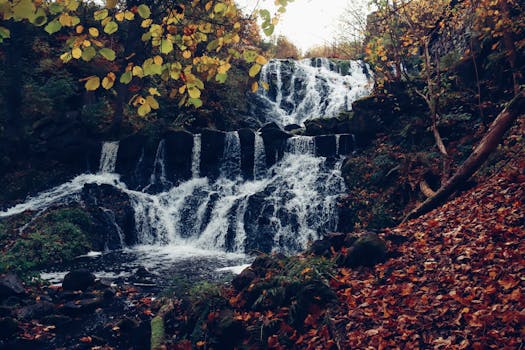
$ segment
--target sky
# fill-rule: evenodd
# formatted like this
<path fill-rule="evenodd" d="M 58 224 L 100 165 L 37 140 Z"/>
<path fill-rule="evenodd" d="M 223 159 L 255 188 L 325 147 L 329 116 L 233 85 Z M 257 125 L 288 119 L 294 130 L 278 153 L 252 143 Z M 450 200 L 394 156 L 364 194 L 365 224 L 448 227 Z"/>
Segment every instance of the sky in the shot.
<path fill-rule="evenodd" d="M 304 52 L 313 46 L 327 44 L 331 43 L 337 30 L 338 20 L 345 9 L 352 0 L 296 0 L 292 3 L 288 4 L 286 13 L 282 17 L 280 22 L 277 26 L 275 33 L 284 35 L 300 49 Z M 234 0 L 245 13 L 251 13 L 259 2 L 259 8 L 272 9 L 273 0 Z"/>

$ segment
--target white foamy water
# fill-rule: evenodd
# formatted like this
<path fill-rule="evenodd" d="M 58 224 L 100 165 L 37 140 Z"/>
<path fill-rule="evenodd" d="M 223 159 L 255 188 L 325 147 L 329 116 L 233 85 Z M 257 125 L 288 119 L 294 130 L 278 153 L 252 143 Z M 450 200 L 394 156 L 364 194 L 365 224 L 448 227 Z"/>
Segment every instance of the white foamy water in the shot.
<path fill-rule="evenodd" d="M 343 75 L 339 72 L 342 70 L 326 58 L 319 58 L 315 59 L 305 59 L 298 61 L 273 59 L 261 69 L 260 81 L 271 85 L 268 91 L 262 88 L 257 93 L 265 106 L 262 111 L 256 111 L 267 120 L 274 121 L 281 125 L 297 124 L 303 125 L 305 121 L 310 119 L 336 117 L 342 110 L 351 110 L 351 103 L 361 97 L 369 95 L 373 87 L 373 79 L 364 72 L 369 71 L 362 61 L 348 61 L 348 75 Z M 284 76 L 289 83 L 285 83 Z"/>
<path fill-rule="evenodd" d="M 112 142 L 104 142 L 102 145 L 101 155 L 99 169 L 99 173 L 111 173 L 115 172 L 117 157 L 119 146 L 119 141 L 114 141 Z"/>
<path fill-rule="evenodd" d="M 74 202 L 79 200 L 79 194 L 86 183 L 87 184 L 108 184 L 124 189 L 127 187 L 120 180 L 120 175 L 116 174 L 104 173 L 102 174 L 83 174 L 76 177 L 70 181 L 49 190 L 43 192 L 33 197 L 28 198 L 24 203 L 19 204 L 4 211 L 0 211 L 0 218 L 19 214 L 27 210 L 36 211 L 47 208 L 54 204 L 63 203 Z"/>

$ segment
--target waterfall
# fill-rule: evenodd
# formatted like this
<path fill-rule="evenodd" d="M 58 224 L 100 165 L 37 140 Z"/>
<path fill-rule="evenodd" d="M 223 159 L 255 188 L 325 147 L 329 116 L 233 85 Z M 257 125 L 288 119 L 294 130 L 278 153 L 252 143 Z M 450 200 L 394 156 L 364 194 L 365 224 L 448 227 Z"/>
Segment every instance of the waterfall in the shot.
<path fill-rule="evenodd" d="M 315 155 L 315 138 L 308 136 L 297 136 L 287 140 L 287 148 L 290 153 L 295 154 L 302 154 Z"/>
<path fill-rule="evenodd" d="M 264 177 L 266 172 L 266 155 L 265 151 L 263 138 L 257 133 L 255 133 L 254 144 L 254 163 L 253 176 L 255 181 Z"/>
<path fill-rule="evenodd" d="M 367 75 L 368 69 L 362 61 L 343 61 L 336 63 L 324 58 L 316 59 L 306 59 L 298 61 L 273 59 L 262 68 L 261 82 L 269 85 L 269 91 L 261 87 L 254 98 L 256 107 L 255 116 L 263 121 L 274 121 L 281 125 L 296 124 L 303 125 L 306 120 L 324 117 L 336 117 L 342 110 L 351 110 L 352 102 L 370 93 L 373 86 L 372 79 Z M 348 65 L 348 74 L 344 75 L 340 74 L 342 64 Z"/>
<path fill-rule="evenodd" d="M 336 155 L 340 155 L 340 135 L 338 134 L 339 135 L 335 135 L 336 145 L 336 150 L 335 148 Z"/>
<path fill-rule="evenodd" d="M 164 187 L 156 192 L 129 190 L 117 174 L 105 173 L 80 175 L 66 183 L 29 199 L 25 202 L 0 213 L 0 217 L 7 217 L 28 210 L 39 211 L 54 205 L 79 201 L 84 185 L 91 183 L 112 185 L 127 196 L 133 209 L 138 241 L 140 244 L 189 246 L 210 251 L 249 252 L 253 250 L 266 251 L 296 252 L 307 247 L 308 242 L 318 238 L 325 231 L 335 230 L 337 221 L 337 198 L 344 188 L 339 169 L 340 163 L 335 166 L 325 158 L 315 156 L 315 142 L 313 137 L 297 136 L 289 138 L 283 158 L 270 168 L 266 168 L 264 145 L 262 137 L 256 133 L 254 143 L 254 180 L 246 180 L 241 177 L 241 150 L 238 132 L 225 133 L 220 173 L 216 179 L 198 176 L 198 168 L 200 135 L 195 135 L 191 161 L 192 178 L 176 184 L 168 184 L 165 163 L 166 152 L 164 141 L 160 141 L 156 152 L 149 186 L 161 183 Z M 122 245 L 125 234 L 117 229 Z M 112 214 L 107 212 L 109 221 L 116 223 Z"/>
<path fill-rule="evenodd" d="M 238 132 L 234 132 L 229 132 L 226 134 L 221 167 L 221 175 L 225 177 L 231 178 L 235 178 L 241 175 L 241 147 L 240 140 Z"/>
<path fill-rule="evenodd" d="M 117 156 L 119 145 L 119 141 L 114 141 L 112 142 L 103 142 L 102 147 L 100 160 L 99 171 L 101 173 L 112 173 L 115 171 Z"/>
<path fill-rule="evenodd" d="M 165 156 L 166 150 L 165 141 L 164 139 L 159 142 L 157 149 L 153 166 L 153 170 L 150 176 L 150 181 L 148 185 L 143 189 L 144 193 L 154 186 L 161 186 L 162 188 L 166 188 L 170 186 L 171 182 L 167 180 L 165 160 Z"/>
<path fill-rule="evenodd" d="M 192 157 L 191 170 L 192 178 L 196 178 L 200 177 L 200 166 L 201 144 L 201 135 L 199 134 L 195 134 L 193 140 Z"/>

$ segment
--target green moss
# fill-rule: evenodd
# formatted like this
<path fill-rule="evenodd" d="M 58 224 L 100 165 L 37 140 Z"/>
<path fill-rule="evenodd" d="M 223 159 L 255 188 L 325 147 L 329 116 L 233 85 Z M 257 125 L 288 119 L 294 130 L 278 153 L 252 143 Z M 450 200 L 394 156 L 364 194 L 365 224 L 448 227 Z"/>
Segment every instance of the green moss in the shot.
<path fill-rule="evenodd" d="M 152 350 L 159 349 L 161 346 L 163 342 L 165 336 L 165 332 L 164 321 L 162 317 L 163 316 L 155 316 L 151 321 L 151 348 Z"/>
<path fill-rule="evenodd" d="M 0 231 L 1 236 L 8 242 L 0 258 L 0 272 L 12 271 L 24 274 L 41 267 L 48 266 L 70 260 L 79 255 L 86 253 L 91 247 L 88 233 L 90 222 L 88 214 L 79 209 L 58 209 L 37 219 L 26 228 L 21 236 L 13 235 L 15 224 L 11 230 L 4 229 Z"/>

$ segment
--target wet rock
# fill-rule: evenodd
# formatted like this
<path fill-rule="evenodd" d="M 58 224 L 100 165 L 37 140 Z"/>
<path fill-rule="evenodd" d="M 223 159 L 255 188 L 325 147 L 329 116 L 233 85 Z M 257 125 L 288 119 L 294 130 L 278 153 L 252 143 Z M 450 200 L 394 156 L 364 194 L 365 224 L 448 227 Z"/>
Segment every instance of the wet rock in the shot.
<path fill-rule="evenodd" d="M 75 316 L 93 312 L 98 308 L 104 307 L 105 302 L 103 298 L 91 298 L 89 299 L 84 299 L 76 301 L 71 301 L 64 304 L 60 309 L 61 313 L 70 316 Z"/>
<path fill-rule="evenodd" d="M 91 235 L 93 245 L 93 249 L 99 250 L 112 249 L 118 249 L 122 248 L 122 243 L 129 245 L 135 244 L 137 240 L 134 211 L 128 195 L 120 190 L 110 185 L 87 184 L 82 188 L 81 199 L 89 210 L 93 217 L 93 228 L 94 234 Z M 125 242 L 120 242 L 122 238 Z"/>
<path fill-rule="evenodd" d="M 337 232 L 335 233 L 327 233 L 321 240 L 317 240 L 313 242 L 308 251 L 314 255 L 318 256 L 331 257 L 333 253 L 331 251 L 339 251 L 345 244 L 345 240 L 346 234 Z"/>
<path fill-rule="evenodd" d="M 305 134 L 311 136 L 326 135 L 339 133 L 344 132 L 348 132 L 346 128 L 339 126 L 342 122 L 336 118 L 320 118 L 316 119 L 307 120 L 304 122 L 305 126 Z"/>
<path fill-rule="evenodd" d="M 257 276 L 255 272 L 253 271 L 251 267 L 247 267 L 249 268 L 244 269 L 241 273 L 234 278 L 231 283 L 232 283 L 233 287 L 238 291 L 242 290 L 251 284 L 251 283 Z"/>
<path fill-rule="evenodd" d="M 19 328 L 18 326 L 18 322 L 14 319 L 10 317 L 3 317 L 5 318 L 0 318 L 0 339 L 7 339 L 11 338 L 14 334 L 18 332 Z"/>
<path fill-rule="evenodd" d="M 255 134 L 253 130 L 247 129 L 241 129 L 238 131 L 241 147 L 241 168 L 242 174 L 245 179 L 253 179 L 254 175 L 253 173 L 254 169 L 254 162 Z"/>
<path fill-rule="evenodd" d="M 339 136 L 338 134 L 339 140 L 337 152 L 338 155 L 348 155 L 355 151 L 356 149 L 356 137 L 352 134 L 340 134 Z"/>
<path fill-rule="evenodd" d="M 53 325 L 56 326 L 57 330 L 63 332 L 64 332 L 70 329 L 73 325 L 74 321 L 71 317 L 64 315 L 59 315 L 51 314 L 53 315 L 48 315 L 43 317 L 41 321 L 45 324 L 49 325 Z"/>
<path fill-rule="evenodd" d="M 145 187 L 149 182 L 150 176 L 153 169 L 153 165 L 158 139 L 153 140 L 143 135 L 135 134 L 125 138 L 120 141 L 116 164 L 116 172 L 121 174 L 121 180 L 125 182 L 129 189 L 140 189 Z"/>
<path fill-rule="evenodd" d="M 331 246 L 327 239 L 323 239 L 322 240 L 318 240 L 314 241 L 308 250 L 308 252 L 316 256 L 330 257 L 332 255 L 330 250 Z"/>
<path fill-rule="evenodd" d="M 0 277 L 0 301 L 3 301 L 8 298 L 12 296 L 20 296 L 24 294 L 25 290 L 22 281 L 19 277 L 14 274 L 9 273 Z"/>
<path fill-rule="evenodd" d="M 95 277 L 92 273 L 87 270 L 83 269 L 78 269 L 80 270 L 75 270 L 71 271 L 65 275 L 62 285 L 63 289 L 72 291 L 77 290 L 85 290 L 90 287 L 94 285 L 95 281 Z"/>
<path fill-rule="evenodd" d="M 285 126 L 284 125 L 284 130 L 289 132 L 293 132 L 294 131 L 303 129 L 303 127 L 297 124 L 290 124 Z"/>
<path fill-rule="evenodd" d="M 181 130 L 174 131 L 172 130 L 165 134 L 166 149 L 165 158 L 166 173 L 169 181 L 176 183 L 190 179 L 191 177 L 192 152 L 193 148 L 193 134 L 187 131 Z"/>
<path fill-rule="evenodd" d="M 337 154 L 336 143 L 336 139 L 335 135 L 327 135 L 323 136 L 316 136 L 315 139 L 316 155 L 323 157 L 335 157 Z"/>
<path fill-rule="evenodd" d="M 201 176 L 207 176 L 215 179 L 218 176 L 222 158 L 225 140 L 225 133 L 221 131 L 209 129 L 203 129 L 201 135 Z"/>
<path fill-rule="evenodd" d="M 345 256 L 340 259 L 339 264 L 343 266 L 351 267 L 364 266 L 372 266 L 378 263 L 384 262 L 386 260 L 388 252 L 385 242 L 375 233 L 366 233 L 355 241 L 350 248 Z"/>
<path fill-rule="evenodd" d="M 288 138 L 292 137 L 291 134 L 281 129 L 276 123 L 272 122 L 263 126 L 261 129 L 262 139 L 263 137 L 264 142 L 266 157 L 266 161 L 268 168 L 274 164 L 283 157 L 286 146 L 286 142 Z"/>
<path fill-rule="evenodd" d="M 19 319 L 26 320 L 36 319 L 44 316 L 50 313 L 52 313 L 55 308 L 54 304 L 48 301 L 41 301 L 34 304 L 26 306 L 22 308 L 17 311 L 17 316 Z"/>

